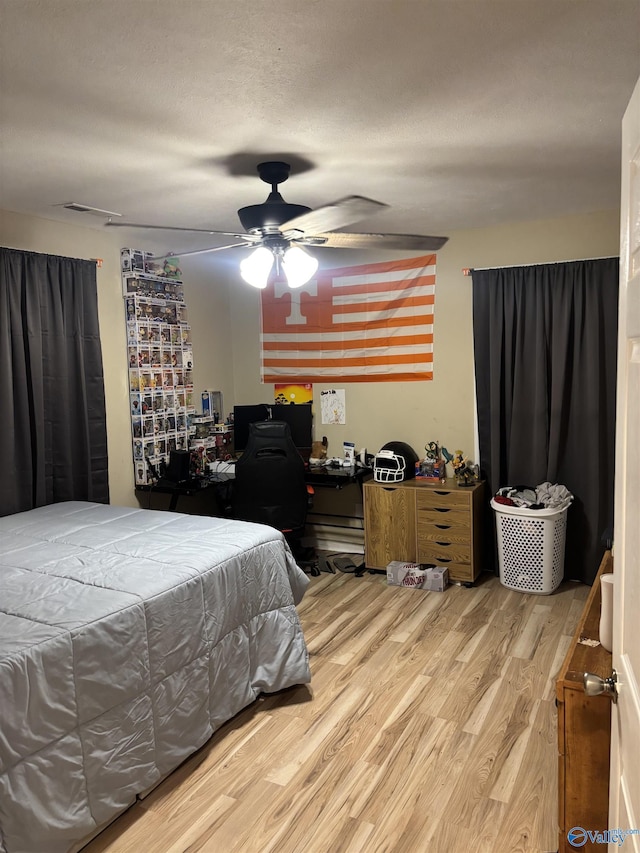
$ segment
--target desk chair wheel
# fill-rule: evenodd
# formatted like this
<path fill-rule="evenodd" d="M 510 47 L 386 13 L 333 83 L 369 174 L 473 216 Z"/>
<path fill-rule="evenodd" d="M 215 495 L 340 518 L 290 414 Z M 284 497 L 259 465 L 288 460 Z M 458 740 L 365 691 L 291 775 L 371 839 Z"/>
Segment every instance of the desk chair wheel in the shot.
<path fill-rule="evenodd" d="M 296 561 L 299 566 L 307 573 L 313 576 L 318 576 L 322 573 L 319 567 L 319 560 L 315 557 L 311 559 L 305 559 L 297 558 Z"/>

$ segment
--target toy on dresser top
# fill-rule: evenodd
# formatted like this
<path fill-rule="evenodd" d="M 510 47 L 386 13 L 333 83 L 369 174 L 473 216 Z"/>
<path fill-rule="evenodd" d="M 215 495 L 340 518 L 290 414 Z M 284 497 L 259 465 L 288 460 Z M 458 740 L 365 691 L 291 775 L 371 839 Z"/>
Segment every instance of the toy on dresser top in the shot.
<path fill-rule="evenodd" d="M 479 465 L 473 465 L 469 459 L 465 458 L 462 451 L 456 450 L 453 455 L 446 459 L 450 461 L 453 468 L 453 472 L 458 486 L 471 486 L 479 481 Z M 444 447 L 442 453 L 448 453 Z"/>
<path fill-rule="evenodd" d="M 462 450 L 457 450 L 451 453 L 444 446 L 440 446 L 438 442 L 432 441 L 425 444 L 425 458 L 416 465 L 416 477 L 432 482 L 445 482 L 447 477 L 447 466 L 451 466 L 451 474 L 455 479 L 458 486 L 471 486 L 479 481 L 479 466 L 472 463 L 470 459 L 465 457 Z"/>
<path fill-rule="evenodd" d="M 444 482 L 446 478 L 446 469 L 445 460 L 442 458 L 439 443 L 432 440 L 425 445 L 425 458 L 416 465 L 416 477 L 434 482 Z M 447 452 L 443 447 L 443 453 Z"/>

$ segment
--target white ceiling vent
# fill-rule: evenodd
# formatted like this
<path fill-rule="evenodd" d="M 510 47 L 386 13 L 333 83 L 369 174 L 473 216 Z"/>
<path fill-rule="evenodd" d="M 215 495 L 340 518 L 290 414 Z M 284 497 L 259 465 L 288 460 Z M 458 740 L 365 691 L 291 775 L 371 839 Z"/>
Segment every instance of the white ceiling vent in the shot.
<path fill-rule="evenodd" d="M 53 205 L 54 206 L 60 206 L 75 212 L 86 213 L 97 216 L 120 217 L 123 215 L 116 212 L 105 210 L 90 206 L 74 202 L 66 203 Z"/>

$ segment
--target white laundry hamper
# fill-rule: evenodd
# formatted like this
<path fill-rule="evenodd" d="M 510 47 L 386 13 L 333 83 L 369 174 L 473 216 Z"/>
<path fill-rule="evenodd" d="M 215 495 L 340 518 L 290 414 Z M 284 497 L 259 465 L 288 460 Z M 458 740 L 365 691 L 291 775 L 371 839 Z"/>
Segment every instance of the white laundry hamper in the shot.
<path fill-rule="evenodd" d="M 528 593 L 548 595 L 555 591 L 563 580 L 567 513 L 571 500 L 559 507 L 536 509 L 506 505 L 491 499 L 491 505 L 495 513 L 496 530 L 499 562 L 499 575 L 501 584 L 510 589 Z"/>

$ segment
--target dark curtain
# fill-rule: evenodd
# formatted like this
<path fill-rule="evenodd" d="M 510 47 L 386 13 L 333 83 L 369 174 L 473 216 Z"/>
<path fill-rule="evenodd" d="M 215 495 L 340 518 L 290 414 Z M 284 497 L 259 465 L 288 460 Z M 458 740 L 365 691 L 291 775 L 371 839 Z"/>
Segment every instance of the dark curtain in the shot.
<path fill-rule="evenodd" d="M 592 583 L 613 527 L 614 451 L 619 259 L 612 258 L 535 266 L 473 271 L 473 317 L 480 465 L 491 495 L 504 485 L 537 485 L 545 481 L 565 485 L 575 497 L 568 514 L 564 578 Z M 497 565 L 495 546 L 489 554 Z M 493 531 L 493 519 L 488 517 L 489 529 Z"/>
<path fill-rule="evenodd" d="M 90 500 L 108 503 L 108 474 L 103 373 L 97 309 L 96 266 L 93 262 L 0 248 L 0 404 L 2 412 L 2 439 L 0 443 L 0 516 L 66 500 Z"/>

